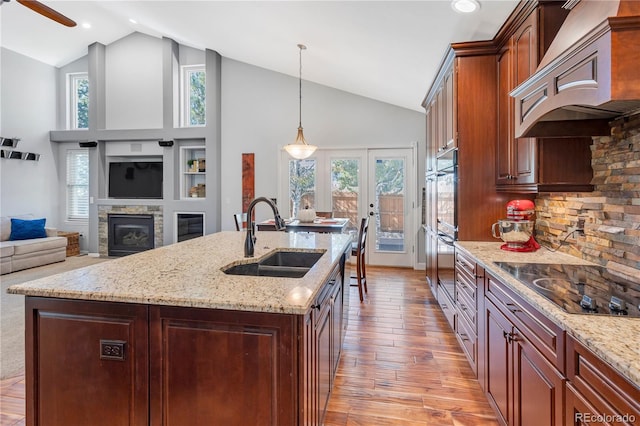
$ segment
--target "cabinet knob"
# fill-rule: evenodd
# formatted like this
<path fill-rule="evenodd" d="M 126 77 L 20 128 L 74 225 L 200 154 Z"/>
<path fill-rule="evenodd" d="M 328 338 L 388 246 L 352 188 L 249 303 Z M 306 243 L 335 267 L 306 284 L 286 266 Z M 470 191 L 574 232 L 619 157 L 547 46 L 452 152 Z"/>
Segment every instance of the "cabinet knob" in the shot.
<path fill-rule="evenodd" d="M 315 304 L 310 307 L 313 309 L 315 309 L 320 310 L 321 306 L 320 304 Z"/>

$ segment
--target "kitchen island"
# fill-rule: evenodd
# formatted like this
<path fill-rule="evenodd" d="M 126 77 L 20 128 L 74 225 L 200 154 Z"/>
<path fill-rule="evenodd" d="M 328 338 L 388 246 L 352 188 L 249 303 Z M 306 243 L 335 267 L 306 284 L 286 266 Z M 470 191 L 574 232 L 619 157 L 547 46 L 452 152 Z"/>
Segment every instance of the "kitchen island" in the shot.
<path fill-rule="evenodd" d="M 221 232 L 11 287 L 8 292 L 26 295 L 27 424 L 155 425 L 190 424 L 321 424 L 340 354 L 346 319 L 343 314 L 348 307 L 348 291 L 344 287 L 345 259 L 352 247 L 349 234 L 258 232 L 254 259 L 243 258 L 244 232 Z M 265 258 L 277 249 L 324 253 L 302 278 L 228 275 L 221 269 Z"/>

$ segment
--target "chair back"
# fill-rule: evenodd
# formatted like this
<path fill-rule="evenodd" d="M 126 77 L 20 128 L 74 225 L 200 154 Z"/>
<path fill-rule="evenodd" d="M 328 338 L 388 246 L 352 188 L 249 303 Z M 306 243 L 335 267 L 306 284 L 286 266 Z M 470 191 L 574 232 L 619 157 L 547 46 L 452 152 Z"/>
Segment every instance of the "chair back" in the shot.
<path fill-rule="evenodd" d="M 366 245 L 366 239 L 368 231 L 369 221 L 370 216 L 366 216 L 362 218 L 360 228 L 358 235 L 357 247 L 356 248 L 359 253 L 364 252 Z"/>
<path fill-rule="evenodd" d="M 316 215 L 317 217 L 326 218 L 332 218 L 333 216 L 333 212 L 331 211 L 326 212 L 320 211 L 316 211 Z"/>
<path fill-rule="evenodd" d="M 237 231 L 246 230 L 247 214 L 245 213 L 237 213 L 233 215 L 236 228 Z"/>

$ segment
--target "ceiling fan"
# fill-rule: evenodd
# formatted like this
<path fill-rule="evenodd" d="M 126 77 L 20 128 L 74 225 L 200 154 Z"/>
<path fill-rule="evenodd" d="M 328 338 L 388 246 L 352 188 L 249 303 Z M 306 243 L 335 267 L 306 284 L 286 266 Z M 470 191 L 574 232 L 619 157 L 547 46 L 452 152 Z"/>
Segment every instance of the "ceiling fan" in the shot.
<path fill-rule="evenodd" d="M 51 8 L 35 0 L 17 0 L 17 2 L 38 13 L 59 23 L 68 27 L 73 27 L 77 25 L 74 21 L 65 16 Z M 4 2 L 8 2 L 11 0 L 1 0 L 0 4 L 1 6 Z"/>

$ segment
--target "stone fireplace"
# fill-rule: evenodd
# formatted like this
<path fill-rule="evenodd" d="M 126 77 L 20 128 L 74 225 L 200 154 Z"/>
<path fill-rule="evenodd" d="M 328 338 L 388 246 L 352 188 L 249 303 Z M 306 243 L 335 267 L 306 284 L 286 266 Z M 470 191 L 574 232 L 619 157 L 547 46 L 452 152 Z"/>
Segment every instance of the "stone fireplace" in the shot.
<path fill-rule="evenodd" d="M 154 220 L 152 215 L 108 214 L 108 256 L 123 256 L 155 248 L 154 247 Z"/>
<path fill-rule="evenodd" d="M 152 205 L 132 205 L 128 206 L 118 205 L 103 205 L 98 207 L 99 249 L 100 256 L 122 256 L 162 246 L 163 242 L 163 217 L 162 206 Z"/>

